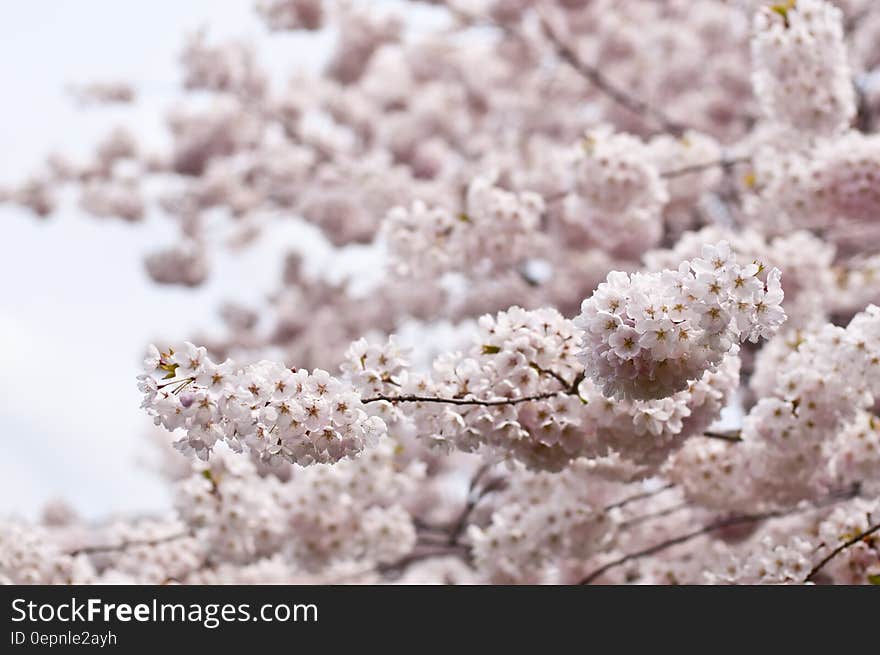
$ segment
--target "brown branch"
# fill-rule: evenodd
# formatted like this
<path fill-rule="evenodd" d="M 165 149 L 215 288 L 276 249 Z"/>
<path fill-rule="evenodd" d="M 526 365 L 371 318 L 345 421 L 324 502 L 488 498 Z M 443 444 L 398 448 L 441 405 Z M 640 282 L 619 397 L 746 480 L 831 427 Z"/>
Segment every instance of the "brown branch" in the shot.
<path fill-rule="evenodd" d="M 600 567 L 589 574 L 581 580 L 579 584 L 586 585 L 591 583 L 604 573 L 625 563 L 658 553 L 669 548 L 721 529 L 814 510 L 840 501 L 852 498 L 859 493 L 860 485 L 857 484 L 847 491 L 829 495 L 824 503 L 801 509 L 773 511 L 757 514 L 733 516 L 714 522 L 692 531 L 664 541 L 639 551 L 627 554 Z"/>
<path fill-rule="evenodd" d="M 380 394 L 361 400 L 365 404 L 381 401 L 396 403 L 421 402 L 462 406 L 484 406 L 488 407 L 516 405 L 526 402 L 545 400 L 562 395 L 578 395 L 578 387 L 585 377 L 585 373 L 581 373 L 569 384 L 558 374 L 543 370 L 540 372 L 550 374 L 565 385 L 564 388 L 544 393 L 512 398 L 485 399 L 431 396 L 426 396 L 411 394 L 392 396 Z"/>
<path fill-rule="evenodd" d="M 705 431 L 701 434 L 705 437 L 722 440 L 735 443 L 743 441 L 740 430 L 733 431 L 725 432 L 709 431 Z"/>
<path fill-rule="evenodd" d="M 449 546 L 461 546 L 460 540 L 468 524 L 470 518 L 479 503 L 489 495 L 501 489 L 505 484 L 502 478 L 491 479 L 488 484 L 478 491 L 477 488 L 480 481 L 491 468 L 491 464 L 484 464 L 479 469 L 470 483 L 465 506 L 450 530 L 447 542 Z"/>
<path fill-rule="evenodd" d="M 550 376 L 557 380 L 565 389 L 570 390 L 572 387 L 572 383 L 570 383 L 558 373 L 552 370 L 542 368 L 534 363 L 533 365 L 534 369 L 538 371 L 539 373 Z"/>
<path fill-rule="evenodd" d="M 700 172 L 718 167 L 728 170 L 736 165 L 752 163 L 752 158 L 747 156 L 724 158 L 700 164 L 696 164 L 680 168 L 667 171 L 663 171 L 659 174 L 664 178 L 672 178 Z"/>
<path fill-rule="evenodd" d="M 460 541 L 472 513 L 484 498 L 503 487 L 503 482 L 500 478 L 492 480 L 478 491 L 480 482 L 491 468 L 492 464 L 483 464 L 477 470 L 469 484 L 465 505 L 458 517 L 450 526 L 442 527 L 421 523 L 422 531 L 416 546 L 412 552 L 392 563 L 377 566 L 376 570 L 381 574 L 400 573 L 412 563 L 436 557 L 455 556 L 470 564 L 472 560 L 468 546 Z"/>
<path fill-rule="evenodd" d="M 682 510 L 691 508 L 691 505 L 687 503 L 682 503 L 656 512 L 640 515 L 627 520 L 620 523 L 618 527 L 621 529 L 625 529 L 644 522 L 667 516 Z"/>
<path fill-rule="evenodd" d="M 182 539 L 191 535 L 187 532 L 183 533 L 177 533 L 154 539 L 140 540 L 134 540 L 123 542 L 116 544 L 83 547 L 69 551 L 67 554 L 71 556 L 75 556 L 83 554 L 89 555 L 110 552 L 119 552 L 131 547 L 142 546 L 151 546 Z"/>
<path fill-rule="evenodd" d="M 554 47 L 558 56 L 592 84 L 619 105 L 638 115 L 650 117 L 662 127 L 664 131 L 680 136 L 687 130 L 686 126 L 672 120 L 661 111 L 642 100 L 631 95 L 613 83 L 597 68 L 582 61 L 575 51 L 556 34 L 545 17 L 539 14 L 539 21 L 543 32 Z"/>
<path fill-rule="evenodd" d="M 617 508 L 623 507 L 633 502 L 658 495 L 661 493 L 674 488 L 675 484 L 669 483 L 655 490 L 643 492 L 630 496 L 610 505 L 604 507 L 604 511 L 608 511 Z"/>
<path fill-rule="evenodd" d="M 642 117 L 650 117 L 661 126 L 664 131 L 680 136 L 686 131 L 687 126 L 672 120 L 663 112 L 629 93 L 611 81 L 596 67 L 588 64 L 580 59 L 576 52 L 555 33 L 545 16 L 536 8 L 536 13 L 543 32 L 553 46 L 557 56 L 568 64 L 580 75 L 616 103 L 628 110 Z M 500 24 L 488 17 L 473 15 L 463 10 L 446 5 L 453 16 L 466 25 L 476 26 L 480 25 L 497 28 L 510 38 L 523 38 L 510 27 Z"/>
<path fill-rule="evenodd" d="M 689 174 L 698 173 L 717 167 L 722 169 L 728 174 L 733 167 L 738 165 L 751 163 L 753 159 L 749 156 L 740 156 L 715 160 L 660 172 L 660 177 L 668 179 L 684 176 Z M 566 190 L 542 196 L 546 204 L 562 200 L 570 194 L 575 193 L 575 190 Z"/>
<path fill-rule="evenodd" d="M 486 400 L 461 398 L 435 397 L 431 396 L 409 395 L 389 396 L 381 394 L 361 400 L 364 404 L 381 401 L 385 401 L 393 403 L 422 402 L 428 403 L 449 404 L 461 406 L 504 406 L 549 399 L 565 393 L 567 390 L 561 390 L 528 396 L 513 398 Z"/>
<path fill-rule="evenodd" d="M 804 579 L 804 583 L 809 582 L 822 570 L 822 568 L 843 551 L 859 542 L 874 533 L 880 531 L 880 523 L 877 523 L 859 534 L 840 545 L 836 548 L 824 558 L 815 566 L 811 570 Z"/>
<path fill-rule="evenodd" d="M 863 85 L 858 82 L 854 83 L 857 102 L 857 111 L 854 123 L 855 129 L 868 135 L 874 131 L 875 121 L 875 116 L 870 101 Z"/>
<path fill-rule="evenodd" d="M 157 385 L 156 389 L 162 389 L 172 385 L 182 385 L 190 383 L 196 380 L 193 376 L 181 379 L 173 379 L 162 383 Z"/>
<path fill-rule="evenodd" d="M 698 537 L 726 527 L 750 523 L 781 516 L 780 512 L 769 512 L 762 514 L 736 516 L 713 523 L 690 532 L 664 541 L 639 551 L 625 555 L 602 566 L 592 572 L 580 581 L 579 585 L 586 585 L 591 583 L 597 578 L 608 571 L 630 561 L 636 560 L 662 551 L 674 546 L 684 543 Z"/>
<path fill-rule="evenodd" d="M 396 573 L 400 573 L 412 564 L 427 559 L 450 556 L 461 556 L 466 555 L 467 548 L 463 546 L 451 546 L 435 547 L 433 545 L 422 549 L 415 549 L 410 553 L 393 562 L 386 564 L 380 564 L 376 567 L 376 571 L 384 575 Z"/>

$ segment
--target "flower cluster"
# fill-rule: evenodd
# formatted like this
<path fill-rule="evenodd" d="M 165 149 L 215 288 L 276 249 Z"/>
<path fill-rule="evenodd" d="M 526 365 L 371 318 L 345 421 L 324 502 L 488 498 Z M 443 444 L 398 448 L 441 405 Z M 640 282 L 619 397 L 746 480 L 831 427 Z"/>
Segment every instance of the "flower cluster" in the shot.
<path fill-rule="evenodd" d="M 213 46 L 207 44 L 204 32 L 198 32 L 190 37 L 186 43 L 180 58 L 184 73 L 183 83 L 186 89 L 211 91 L 221 93 L 231 93 L 251 102 L 263 95 L 267 84 L 265 75 L 255 60 L 255 54 L 252 48 L 242 42 L 234 42 Z"/>
<path fill-rule="evenodd" d="M 848 483 L 858 483 L 867 496 L 880 494 L 880 418 L 869 411 L 860 411 L 852 422 L 839 432 L 837 443 L 832 446 L 834 457 L 832 464 L 834 478 L 842 486 Z"/>
<path fill-rule="evenodd" d="M 802 584 L 806 582 L 844 584 L 873 584 L 880 572 L 880 537 L 873 535 L 859 540 L 817 569 L 822 559 L 843 543 L 869 530 L 871 517 L 878 515 L 878 502 L 855 499 L 832 511 L 802 535 L 790 538 L 767 534 L 745 551 L 730 555 L 726 565 L 708 573 L 709 582 L 728 584 Z"/>
<path fill-rule="evenodd" d="M 576 396 L 579 368 L 574 358 L 575 342 L 573 325 L 556 311 L 549 309 L 529 311 L 514 307 L 495 316 L 485 315 L 479 321 L 479 332 L 467 354 L 453 353 L 436 358 L 431 377 L 409 375 L 402 382 L 400 394 L 454 399 L 452 403 L 416 402 L 407 405 L 406 410 L 415 422 L 417 434 L 439 445 L 452 446 L 470 452 L 486 446 L 538 468 L 561 468 L 582 450 L 583 438 L 579 416 L 583 401 Z"/>
<path fill-rule="evenodd" d="M 383 440 L 355 459 L 335 465 L 319 465 L 297 473 L 289 484 L 297 491 L 280 501 L 288 514 L 288 523 L 291 534 L 287 547 L 288 556 L 308 570 L 319 571 L 329 563 L 344 561 L 389 564 L 408 554 L 416 544 L 416 532 L 412 516 L 405 506 L 406 499 L 411 497 L 424 474 L 423 466 L 418 462 L 403 466 L 396 458 L 397 445 L 389 440 Z"/>
<path fill-rule="evenodd" d="M 839 9 L 826 0 L 788 0 L 756 12 L 752 50 L 755 67 L 753 74 L 754 91 L 765 114 L 770 118 L 799 132 L 814 136 L 834 136 L 847 128 L 855 114 L 855 95 L 843 37 L 843 15 Z"/>
<path fill-rule="evenodd" d="M 472 526 L 469 532 L 476 568 L 490 583 L 499 584 L 539 583 L 546 581 L 548 564 L 557 564 L 571 558 L 581 560 L 608 547 L 614 538 L 616 525 L 614 513 L 595 506 L 594 486 L 585 468 L 581 465 L 557 474 L 535 473 L 519 470 L 512 475 L 508 487 L 496 501 L 497 508 L 486 527 Z"/>
<path fill-rule="evenodd" d="M 142 519 L 131 522 L 115 521 L 90 539 L 95 551 L 88 555 L 88 560 L 95 570 L 97 577 L 96 581 L 103 584 L 167 584 L 173 581 L 183 581 L 194 572 L 205 566 L 207 558 L 206 544 L 187 531 L 184 521 L 177 519 L 171 520 L 156 520 Z"/>
<path fill-rule="evenodd" d="M 261 476 L 252 462 L 227 452 L 205 464 L 197 463 L 193 474 L 180 482 L 177 487 L 176 504 L 181 517 L 196 535 L 211 559 L 245 565 L 280 555 L 293 570 L 316 571 L 339 562 L 390 563 L 407 554 L 414 546 L 416 537 L 411 514 L 400 504 L 423 474 L 419 464 L 398 469 L 394 456 L 395 445 L 385 439 L 356 458 L 333 466 L 321 464 L 294 471 L 289 480 L 283 482 L 273 475 Z"/>
<path fill-rule="evenodd" d="M 222 451 L 215 454 L 208 463 L 200 466 L 196 463 L 194 474 L 179 482 L 175 491 L 175 505 L 182 520 L 197 535 L 209 558 L 241 564 L 249 563 L 276 552 L 285 538 L 284 512 L 279 505 L 283 484 L 273 476 L 259 477 L 252 462 L 244 458 L 232 456 L 227 452 Z"/>
<path fill-rule="evenodd" d="M 256 5 L 256 10 L 271 31 L 285 31 L 302 29 L 309 30 L 316 30 L 321 28 L 324 18 L 323 0 L 259 0 Z"/>
<path fill-rule="evenodd" d="M 846 264 L 834 268 L 835 277 L 834 294 L 831 299 L 833 310 L 848 317 L 870 304 L 880 304 L 880 285 L 876 285 L 880 277 L 880 253 L 871 256 L 855 257 Z"/>
<path fill-rule="evenodd" d="M 563 215 L 564 220 L 586 234 L 592 242 L 607 251 L 624 256 L 637 255 L 655 245 L 661 237 L 663 225 L 662 212 L 669 195 L 657 168 L 651 163 L 650 148 L 630 135 L 590 132 L 584 139 L 582 153 L 576 165 L 575 191 L 565 197 Z"/>
<path fill-rule="evenodd" d="M 664 180 L 669 199 L 663 210 L 664 219 L 668 231 L 675 235 L 693 224 L 693 205 L 707 192 L 717 187 L 723 176 L 721 167 L 707 164 L 722 161 L 724 157 L 720 143 L 712 136 L 690 130 L 678 138 L 664 133 L 654 137 L 648 144 L 654 166 L 665 175 Z"/>
<path fill-rule="evenodd" d="M 544 204 L 540 196 L 530 192 L 513 193 L 497 187 L 491 177 L 477 177 L 468 185 L 463 211 L 457 214 L 416 201 L 410 208 L 396 207 L 387 216 L 383 228 L 392 255 L 400 273 L 429 277 L 448 271 L 482 271 L 510 267 L 519 262 L 533 245 Z"/>
<path fill-rule="evenodd" d="M 61 550 L 58 543 L 50 541 L 39 527 L 29 525 L 19 522 L 5 521 L 0 523 L 0 584 L 74 584 L 91 582 L 94 578 L 94 570 L 84 558 L 71 556 Z"/>
<path fill-rule="evenodd" d="M 204 248 L 197 243 L 189 242 L 182 242 L 168 248 L 156 251 L 148 255 L 144 261 L 144 266 L 149 276 L 158 284 L 176 284 L 191 287 L 200 285 L 206 278 L 209 270 L 209 266 Z"/>
<path fill-rule="evenodd" d="M 835 290 L 835 275 L 833 267 L 835 247 L 805 230 L 800 230 L 784 234 L 768 239 L 754 229 L 744 229 L 736 231 L 715 226 L 709 226 L 697 231 L 683 233 L 673 248 L 650 251 L 643 258 L 648 270 L 657 271 L 677 266 L 679 262 L 699 256 L 703 247 L 723 240 L 729 243 L 738 260 L 763 262 L 765 267 L 780 269 L 784 298 L 783 307 L 787 317 L 785 325 L 789 330 L 812 322 L 830 312 L 829 299 Z"/>
<path fill-rule="evenodd" d="M 876 252 L 871 246 L 880 236 L 876 220 L 880 207 L 880 192 L 876 186 L 880 175 L 880 136 L 851 132 L 836 139 L 824 141 L 806 152 L 798 154 L 784 154 L 772 149 L 764 152 L 756 169 L 759 197 L 751 211 L 758 222 L 772 215 L 781 229 L 800 227 L 822 231 L 825 239 L 836 244 L 841 255 L 864 253 L 872 255 Z"/>
<path fill-rule="evenodd" d="M 714 246 L 704 246 L 703 257 L 682 264 L 678 269 L 654 273 L 612 273 L 583 304 L 575 323 L 582 330 L 579 355 L 588 375 L 600 386 L 604 395 L 642 399 L 662 398 L 686 388 L 689 382 L 700 378 L 705 371 L 714 369 L 727 352 L 736 352 L 738 342 L 746 339 L 753 341 L 771 336 L 786 319 L 781 304 L 783 297 L 778 269 L 764 271 L 758 263 L 739 265 L 727 241 Z"/>
<path fill-rule="evenodd" d="M 645 400 L 634 400 L 605 397 L 594 382 L 587 380 L 581 385 L 581 396 L 590 400 L 583 410 L 585 430 L 588 435 L 582 455 L 609 461 L 604 473 L 610 478 L 635 479 L 656 474 L 670 455 L 676 452 L 686 440 L 705 431 L 731 399 L 739 384 L 740 359 L 736 356 L 728 354 L 715 370 L 705 372 L 700 379 L 689 384 L 688 388 L 661 399 Z"/>
<path fill-rule="evenodd" d="M 92 182 L 84 186 L 80 199 L 81 209 L 96 217 L 113 217 L 132 222 L 140 221 L 144 217 L 145 207 L 137 182 L 129 179 L 110 179 L 110 180 Z"/>
<path fill-rule="evenodd" d="M 608 399 L 591 379 L 585 379 L 574 358 L 575 330 L 573 323 L 552 310 L 526 311 L 515 307 L 494 316 L 482 316 L 472 347 L 467 352 L 442 355 L 435 360 L 431 377 L 412 372 L 406 355 L 393 340 L 378 346 L 361 339 L 348 350 L 342 371 L 364 398 L 372 400 L 367 410 L 382 418 L 395 438 L 413 438 L 470 452 L 481 449 L 517 461 L 532 469 L 558 471 L 580 457 L 603 462 L 606 476 L 627 479 L 652 475 L 687 438 L 706 430 L 738 385 L 739 359 L 729 354 L 716 368 L 669 397 L 648 400 Z"/>
<path fill-rule="evenodd" d="M 145 362 L 146 373 L 140 376 L 140 388 L 145 393 L 143 406 L 156 422 L 170 431 L 184 429 L 185 435 L 175 444 L 182 451 L 206 460 L 219 440 L 238 452 L 246 448 L 259 460 L 270 462 L 277 460 L 306 465 L 318 462 L 334 462 L 357 453 L 386 431 L 381 419 L 366 415 L 358 394 L 325 371 L 292 370 L 279 363 L 264 361 L 238 368 L 230 361 L 216 365 L 207 355 L 207 350 L 185 342 L 182 348 L 161 353 L 153 345 Z"/>
<path fill-rule="evenodd" d="M 854 539 L 859 535 L 868 531 L 876 523 L 880 514 L 880 503 L 876 500 L 854 499 L 851 503 L 834 509 L 820 524 L 817 531 L 819 543 L 812 558 L 827 555 L 842 543 Z M 822 569 L 820 580 L 850 585 L 863 584 L 876 584 L 880 579 L 880 536 L 876 533 L 861 539 L 844 550 Z"/>
<path fill-rule="evenodd" d="M 854 318 L 846 329 L 827 324 L 816 333 L 800 334 L 788 342 L 789 354 L 783 359 L 773 357 L 771 365 L 776 370 L 772 388 L 768 385 L 772 374 L 758 370 L 762 386 L 768 390 L 750 411 L 744 422 L 741 443 L 689 442 L 670 464 L 670 477 L 680 483 L 692 498 L 703 505 L 730 508 L 783 507 L 804 499 L 817 499 L 828 493 L 834 483 L 858 482 L 859 469 L 849 459 L 860 441 L 868 444 L 866 432 L 858 427 L 863 412 L 873 406 L 880 390 L 880 308 L 873 306 Z M 875 459 L 865 461 L 865 471 L 871 474 Z"/>
<path fill-rule="evenodd" d="M 73 86 L 69 90 L 80 105 L 125 104 L 133 102 L 136 96 L 135 90 L 127 83 L 123 81 L 105 81 Z"/>

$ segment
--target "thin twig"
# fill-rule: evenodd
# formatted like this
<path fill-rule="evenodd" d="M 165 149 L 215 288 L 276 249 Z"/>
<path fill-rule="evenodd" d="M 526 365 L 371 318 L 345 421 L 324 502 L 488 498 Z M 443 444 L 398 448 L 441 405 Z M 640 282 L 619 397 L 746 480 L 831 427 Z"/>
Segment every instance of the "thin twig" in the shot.
<path fill-rule="evenodd" d="M 804 582 L 810 582 L 822 569 L 829 562 L 846 549 L 854 545 L 874 533 L 880 531 L 880 523 L 878 523 L 840 545 L 832 551 L 815 566 L 811 570 L 805 578 Z"/>
<path fill-rule="evenodd" d="M 190 532 L 178 533 L 154 539 L 142 540 L 132 540 L 116 544 L 82 547 L 68 552 L 68 555 L 73 556 L 84 554 L 88 555 L 109 552 L 116 552 L 124 550 L 131 547 L 157 545 L 184 538 L 190 536 Z"/>
<path fill-rule="evenodd" d="M 747 156 L 724 158 L 700 164 L 696 164 L 661 172 L 661 177 L 668 178 L 672 178 L 705 171 L 714 168 L 719 167 L 727 170 L 736 165 L 751 163 L 752 158 Z"/>
<path fill-rule="evenodd" d="M 710 431 L 705 431 L 701 434 L 705 437 L 722 440 L 735 443 L 743 441 L 740 430 L 733 431 L 726 432 Z"/>
<path fill-rule="evenodd" d="M 646 521 L 664 517 L 691 507 L 688 503 L 682 503 L 659 511 L 634 517 L 620 523 L 618 527 L 622 529 L 628 528 Z"/>
<path fill-rule="evenodd" d="M 698 537 L 723 528 L 750 523 L 781 516 L 781 512 L 769 512 L 762 514 L 738 516 L 719 521 L 690 532 L 664 541 L 639 551 L 625 555 L 598 568 L 581 580 L 579 584 L 584 585 L 589 584 L 604 573 L 625 563 L 648 556 L 686 542 Z"/>
<path fill-rule="evenodd" d="M 600 567 L 589 574 L 581 580 L 579 584 L 584 585 L 589 584 L 606 572 L 628 562 L 649 556 L 675 546 L 723 528 L 746 524 L 817 509 L 833 503 L 852 498 L 859 493 L 860 485 L 855 485 L 850 489 L 841 493 L 831 494 L 824 503 L 801 509 L 774 511 L 757 514 L 734 516 L 711 523 L 695 530 L 664 541 L 639 551 L 627 554 Z"/>
<path fill-rule="evenodd" d="M 388 396 L 382 394 L 361 400 L 364 404 L 373 402 L 384 401 L 395 403 L 420 402 L 457 405 L 462 406 L 504 406 L 549 399 L 568 392 L 563 389 L 551 392 L 514 398 L 485 400 L 477 399 L 456 398 L 410 395 Z"/>
<path fill-rule="evenodd" d="M 459 542 L 468 524 L 470 518 L 479 503 L 490 494 L 498 490 L 503 486 L 499 478 L 493 481 L 478 491 L 478 486 L 481 480 L 491 468 L 491 464 L 483 464 L 478 470 L 471 482 L 467 494 L 465 506 L 457 519 L 451 528 L 448 539 L 448 545 L 452 546 L 457 545 L 461 545 Z"/>
<path fill-rule="evenodd" d="M 658 495 L 661 493 L 674 488 L 675 484 L 669 483 L 653 491 L 642 492 L 631 496 L 610 505 L 604 507 L 604 511 L 608 511 L 617 508 L 623 507 L 633 502 Z"/>
<path fill-rule="evenodd" d="M 173 379 L 162 383 L 157 385 L 156 389 L 162 389 L 172 385 L 179 384 L 187 383 L 195 381 L 195 377 L 187 377 L 189 378 L 177 379 Z"/>
<path fill-rule="evenodd" d="M 660 172 L 660 177 L 669 179 L 695 173 L 699 173 L 714 168 L 721 168 L 727 172 L 735 166 L 743 164 L 748 164 L 752 162 L 751 156 L 741 156 L 739 157 L 724 158 Z M 543 196 L 545 203 L 552 203 L 563 199 L 570 194 L 576 191 L 568 189 L 566 190 L 557 192 Z"/>
<path fill-rule="evenodd" d="M 667 132 L 680 137 L 686 130 L 686 126 L 672 120 L 661 111 L 642 100 L 631 95 L 613 83 L 597 68 L 582 61 L 575 51 L 556 34 L 545 17 L 539 13 L 539 20 L 543 33 L 553 45 L 559 57 L 567 63 L 578 73 L 615 102 L 621 106 L 638 115 L 651 117 L 655 121 Z"/>
<path fill-rule="evenodd" d="M 870 101 L 863 85 L 857 81 L 854 83 L 857 102 L 857 111 L 854 123 L 855 128 L 862 133 L 869 134 L 874 131 L 875 116 Z"/>
<path fill-rule="evenodd" d="M 377 565 L 376 570 L 381 574 L 386 574 L 400 572 L 412 564 L 426 559 L 449 556 L 462 556 L 467 553 L 464 546 L 447 546 L 442 547 L 431 547 L 420 550 L 414 550 L 407 555 L 391 563 Z"/>
<path fill-rule="evenodd" d="M 572 385 L 563 377 L 555 371 L 547 369 L 542 368 L 535 364 L 534 367 L 539 373 L 551 376 L 562 384 L 563 388 L 570 391 Z"/>
<path fill-rule="evenodd" d="M 490 407 L 515 405 L 523 403 L 550 399 L 562 395 L 578 395 L 578 388 L 585 377 L 585 373 L 581 372 L 571 383 L 567 383 L 562 377 L 553 372 L 552 376 L 564 384 L 564 388 L 544 393 L 512 398 L 486 399 L 428 396 L 412 394 L 393 396 L 382 394 L 362 399 L 363 404 L 382 401 L 397 403 L 420 402 L 442 404 L 449 404 L 461 406 L 485 406 Z M 551 373 L 542 369 L 543 373 Z"/>

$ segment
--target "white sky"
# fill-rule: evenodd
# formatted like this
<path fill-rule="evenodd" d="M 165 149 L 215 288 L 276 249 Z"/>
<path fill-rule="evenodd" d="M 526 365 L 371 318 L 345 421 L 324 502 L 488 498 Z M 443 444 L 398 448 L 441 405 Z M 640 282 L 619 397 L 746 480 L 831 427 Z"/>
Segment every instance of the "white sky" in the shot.
<path fill-rule="evenodd" d="M 223 300 L 255 301 L 278 284 L 282 254 L 292 248 L 305 248 L 312 267 L 320 267 L 331 255 L 313 236 L 290 222 L 213 270 L 209 284 L 195 291 L 154 285 L 143 272 L 142 256 L 175 238 L 169 223 L 155 216 L 138 225 L 86 217 L 70 201 L 45 222 L 15 207 L 0 205 L 3 247 L 0 256 L 0 513 L 35 517 L 48 499 L 62 496 L 86 517 L 104 517 L 110 513 L 160 510 L 169 506 L 166 486 L 135 461 L 151 451 L 143 436 L 151 421 L 142 413 L 136 379 L 145 345 L 158 338 L 181 338 L 216 324 L 216 309 Z M 266 32 L 252 9 L 253 0 L 153 0 L 144 3 L 113 0 L 32 0 L 0 3 L 0 78 L 3 82 L 0 139 L 0 185 L 21 181 L 38 168 L 51 150 L 85 157 L 90 145 L 117 125 L 125 125 L 149 144 L 164 144 L 164 112 L 179 95 L 177 58 L 185 35 L 205 25 L 212 40 L 233 36 L 256 40 Z M 313 68 L 329 54 L 333 34 L 280 35 L 260 42 L 259 56 L 277 83 L 302 67 Z M 79 109 L 64 89 L 70 84 L 119 79 L 134 81 L 138 94 L 136 106 Z M 354 0 L 384 10 L 396 3 L 391 0 Z M 418 24 L 428 10 L 410 13 Z"/>
<path fill-rule="evenodd" d="M 150 423 L 140 409 L 135 378 L 145 344 L 158 337 L 180 337 L 216 323 L 216 309 L 221 300 L 257 298 L 278 282 L 278 259 L 259 247 L 224 264 L 206 288 L 191 291 L 153 285 L 142 270 L 142 256 L 174 237 L 168 225 L 155 217 L 137 226 L 85 217 L 72 201 L 46 222 L 14 207 L 0 205 L 3 247 L 0 262 L 0 514 L 36 515 L 47 498 L 64 497 L 86 516 L 99 517 L 115 511 L 148 511 L 168 506 L 165 486 L 136 463 L 136 456 L 150 451 L 142 436 Z M 248 1 L 159 0 L 143 3 L 107 0 L 0 2 L 0 77 L 3 81 L 0 184 L 21 180 L 38 167 L 49 150 L 85 155 L 88 144 L 117 124 L 131 125 L 137 134 L 163 139 L 162 115 L 177 93 L 178 70 L 175 62 L 184 35 L 207 23 L 212 37 L 257 35 L 262 31 Z M 78 109 L 64 90 L 67 84 L 110 79 L 134 80 L 139 94 L 137 106 L 119 109 Z M 315 40 L 306 48 L 294 37 L 282 37 L 262 51 L 275 71 L 288 70 L 313 56 Z M 279 254 L 298 240 L 288 230 L 285 238 L 264 244 Z"/>

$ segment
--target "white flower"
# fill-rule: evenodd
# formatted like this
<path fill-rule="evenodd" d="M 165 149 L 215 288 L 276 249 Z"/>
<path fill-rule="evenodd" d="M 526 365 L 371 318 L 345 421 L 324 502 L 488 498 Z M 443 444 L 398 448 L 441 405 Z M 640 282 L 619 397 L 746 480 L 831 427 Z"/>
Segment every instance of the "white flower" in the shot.
<path fill-rule="evenodd" d="M 622 326 L 613 332 L 608 339 L 608 343 L 615 354 L 622 359 L 631 359 L 637 355 L 640 351 L 641 339 L 639 333 L 633 328 L 629 326 Z"/>
<path fill-rule="evenodd" d="M 154 344 L 149 344 L 148 351 L 143 362 L 143 366 L 145 370 L 151 373 L 158 368 L 162 359 L 161 355 L 158 349 Z"/>
<path fill-rule="evenodd" d="M 767 287 L 755 277 L 755 265 L 739 266 L 728 243 L 703 247 L 703 257 L 686 262 L 675 271 L 667 270 L 657 273 L 612 273 L 582 305 L 575 324 L 583 330 L 579 355 L 588 375 L 607 393 L 637 399 L 663 398 L 686 388 L 690 382 L 713 370 L 728 352 L 736 352 L 736 341 L 772 335 L 784 321 L 779 271 L 774 269 L 768 274 Z M 742 285 L 737 281 L 747 277 L 758 282 L 749 282 L 758 298 L 753 306 L 741 300 Z"/>
<path fill-rule="evenodd" d="M 202 371 L 202 367 L 207 357 L 207 350 L 203 347 L 197 347 L 189 342 L 185 342 L 183 347 L 172 355 L 172 361 L 178 365 L 177 372 L 177 377 L 197 377 Z"/>
<path fill-rule="evenodd" d="M 263 361 L 241 368 L 229 360 L 218 366 L 208 359 L 205 349 L 189 344 L 174 355 L 179 368 L 192 375 L 159 388 L 155 368 L 139 378 L 139 387 L 144 394 L 143 407 L 153 416 L 156 423 L 172 431 L 183 427 L 187 435 L 175 444 L 180 451 L 206 459 L 211 455 L 217 440 L 224 440 L 233 451 L 241 451 L 245 445 L 257 458 L 268 462 L 283 460 L 305 465 L 352 456 L 377 439 L 386 429 L 381 419 L 367 416 L 359 395 L 323 370 L 293 372 L 280 363 Z"/>

